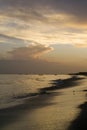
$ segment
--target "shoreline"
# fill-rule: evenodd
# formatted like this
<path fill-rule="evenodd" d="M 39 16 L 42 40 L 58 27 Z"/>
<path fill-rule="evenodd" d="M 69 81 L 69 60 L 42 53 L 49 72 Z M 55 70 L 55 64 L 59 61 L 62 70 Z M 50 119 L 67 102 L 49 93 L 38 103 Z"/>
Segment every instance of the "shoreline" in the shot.
<path fill-rule="evenodd" d="M 20 105 L 7 108 L 3 109 L 0 109 L 0 129 L 2 130 L 2 129 L 4 130 L 9 130 L 9 127 L 8 128 L 8 129 L 4 128 L 7 126 L 10 126 L 10 125 L 14 123 L 18 120 L 23 118 L 27 114 L 29 115 L 30 114 L 34 111 L 37 111 L 38 109 L 42 109 L 49 107 L 50 107 L 50 109 L 54 106 L 56 106 L 57 101 L 55 100 L 53 100 L 57 98 L 58 101 L 59 97 L 60 99 L 64 100 L 63 97 L 63 96 L 67 96 L 62 92 L 61 91 L 61 90 L 66 89 L 67 92 L 68 90 L 68 88 L 72 88 L 80 83 L 78 81 L 83 79 L 84 78 L 80 78 L 77 76 L 73 76 L 70 78 L 62 80 L 63 85 L 62 83 L 60 86 L 62 87 L 59 87 L 58 80 L 55 80 L 51 87 L 50 87 L 39 89 L 39 93 L 38 93 L 31 95 L 28 95 L 16 97 L 13 98 L 19 98 L 17 99 L 24 98 L 26 99 L 24 100 L 23 104 L 20 104 Z M 71 96 L 74 98 L 77 98 L 73 96 L 75 95 L 73 95 Z M 28 97 L 29 97 L 31 96 L 31 98 L 28 99 Z M 32 129 L 30 130 L 36 130 L 34 129 L 36 128 Z M 57 108 L 52 108 L 55 109 Z M 55 111 L 54 112 L 55 114 Z"/>

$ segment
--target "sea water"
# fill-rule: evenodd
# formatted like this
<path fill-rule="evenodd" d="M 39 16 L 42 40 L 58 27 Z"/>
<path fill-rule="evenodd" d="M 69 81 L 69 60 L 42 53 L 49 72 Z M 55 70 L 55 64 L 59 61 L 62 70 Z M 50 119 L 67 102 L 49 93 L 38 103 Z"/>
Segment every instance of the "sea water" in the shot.
<path fill-rule="evenodd" d="M 12 74 L 1 74 L 0 77 L 0 109 L 3 108 L 5 108 L 20 104 L 21 103 L 25 100 L 26 96 L 23 98 L 14 98 L 20 96 L 22 97 L 23 95 L 27 95 L 31 93 L 38 93 L 38 90 L 41 88 L 48 87 L 52 86 L 53 80 L 61 79 L 65 79 L 71 77 L 68 75 L 28 75 Z"/>

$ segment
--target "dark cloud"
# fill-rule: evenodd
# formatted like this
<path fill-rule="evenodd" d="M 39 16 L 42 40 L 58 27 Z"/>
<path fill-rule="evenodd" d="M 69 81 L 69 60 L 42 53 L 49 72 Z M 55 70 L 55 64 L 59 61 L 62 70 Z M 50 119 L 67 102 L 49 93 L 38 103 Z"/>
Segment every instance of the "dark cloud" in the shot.
<path fill-rule="evenodd" d="M 4 73 L 8 74 L 8 73 L 12 74 L 16 73 L 14 74 L 21 74 L 21 73 L 25 74 L 29 73 L 30 74 L 57 74 L 61 73 L 65 74 L 63 73 L 68 73 L 75 72 L 75 70 L 77 71 L 82 70 L 77 66 L 75 64 L 75 67 L 74 65 L 72 69 L 72 66 L 59 63 L 52 62 L 48 62 L 43 60 L 39 60 L 35 59 L 36 60 L 30 59 L 28 60 L 0 60 L 0 73 Z"/>
<path fill-rule="evenodd" d="M 42 19 L 43 20 L 47 18 L 43 15 L 46 13 L 46 9 L 49 14 L 51 10 L 57 13 L 63 13 L 74 16 L 77 21 L 80 20 L 79 22 L 82 21 L 86 20 L 87 22 L 87 1 L 85 0 L 78 0 L 80 1 L 72 0 L 0 0 L 0 12 L 6 15 L 8 15 L 12 17 L 16 17 L 23 18 L 23 20 L 30 19 L 31 21 L 31 17 L 32 18 L 40 20 Z M 44 10 L 45 12 L 42 11 Z"/>
<path fill-rule="evenodd" d="M 30 20 L 28 21 L 35 20 L 41 20 L 39 21 L 44 20 L 46 19 L 44 15 L 43 13 L 42 15 L 40 8 L 38 11 L 39 4 L 38 3 L 39 1 L 35 0 L 37 1 L 27 0 L 14 0 L 16 1 L 12 0 L 10 0 L 4 1 L 6 0 L 2 1 L 2 0 L 0 2 L 0 8 L 1 6 L 0 13 L 1 15 L 5 15 L 6 16 L 18 18 L 24 20 Z M 40 1 L 40 6 L 41 6 L 41 2 Z M 42 5 L 43 7 L 43 4 Z"/>
<path fill-rule="evenodd" d="M 27 18 L 30 14 L 31 12 L 33 16 L 39 19 L 41 18 L 45 18 L 44 17 L 41 13 L 41 9 L 45 10 L 48 9 L 47 11 L 49 12 L 49 10 L 53 10 L 57 12 L 64 13 L 72 15 L 74 15 L 77 19 L 82 21 L 84 18 L 86 21 L 87 17 L 86 15 L 87 11 L 87 1 L 85 0 L 0 0 L 0 5 L 1 9 L 0 10 L 2 10 L 5 14 L 13 16 L 12 15 L 12 14 L 21 17 L 19 16 L 23 17 L 24 15 L 24 18 L 26 14 Z M 14 11 L 12 12 L 9 11 L 11 10 L 15 10 L 15 12 Z M 7 10 L 8 10 L 8 12 L 4 12 Z M 16 12 L 16 14 L 14 13 Z"/>
<path fill-rule="evenodd" d="M 54 0 L 53 4 L 55 8 L 61 11 L 62 12 L 66 12 L 64 13 L 69 14 L 75 16 L 75 17 L 77 20 L 81 20 L 82 21 L 87 20 L 87 14 L 86 16 L 87 12 L 87 1 L 85 0 L 78 0 L 80 1 L 72 0 L 57 0 L 59 1 L 55 0 Z"/>

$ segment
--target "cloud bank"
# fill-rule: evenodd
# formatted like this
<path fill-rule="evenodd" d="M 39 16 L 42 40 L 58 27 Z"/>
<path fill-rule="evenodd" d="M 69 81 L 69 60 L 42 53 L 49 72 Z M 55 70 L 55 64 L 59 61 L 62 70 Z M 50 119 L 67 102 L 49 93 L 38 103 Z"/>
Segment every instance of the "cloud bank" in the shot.
<path fill-rule="evenodd" d="M 11 54 L 9 55 L 12 60 L 16 60 L 14 59 L 18 60 L 16 59 L 20 60 L 23 60 L 36 59 L 40 58 L 41 54 L 42 56 L 43 54 L 53 50 L 53 48 L 51 47 L 39 44 L 33 44 L 27 47 L 23 47 L 17 48 L 7 53 Z"/>

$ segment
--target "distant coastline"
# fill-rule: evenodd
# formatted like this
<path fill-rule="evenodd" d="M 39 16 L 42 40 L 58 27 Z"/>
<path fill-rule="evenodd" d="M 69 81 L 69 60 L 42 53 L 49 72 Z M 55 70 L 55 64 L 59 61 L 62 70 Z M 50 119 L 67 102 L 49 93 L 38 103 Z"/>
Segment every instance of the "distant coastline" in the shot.
<path fill-rule="evenodd" d="M 69 75 L 80 75 L 87 76 L 87 72 L 80 72 L 76 73 L 72 73 Z"/>
<path fill-rule="evenodd" d="M 63 73 L 65 74 L 61 73 L 55 73 L 57 74 L 53 73 L 36 73 L 24 72 L 23 73 L 21 72 L 16 73 L 18 72 L 0 72 L 0 74 L 12 74 L 25 75 L 47 75 L 45 74 L 50 75 L 80 75 L 87 76 L 87 72 L 83 72 L 71 73 L 65 73 L 67 74 Z"/>

